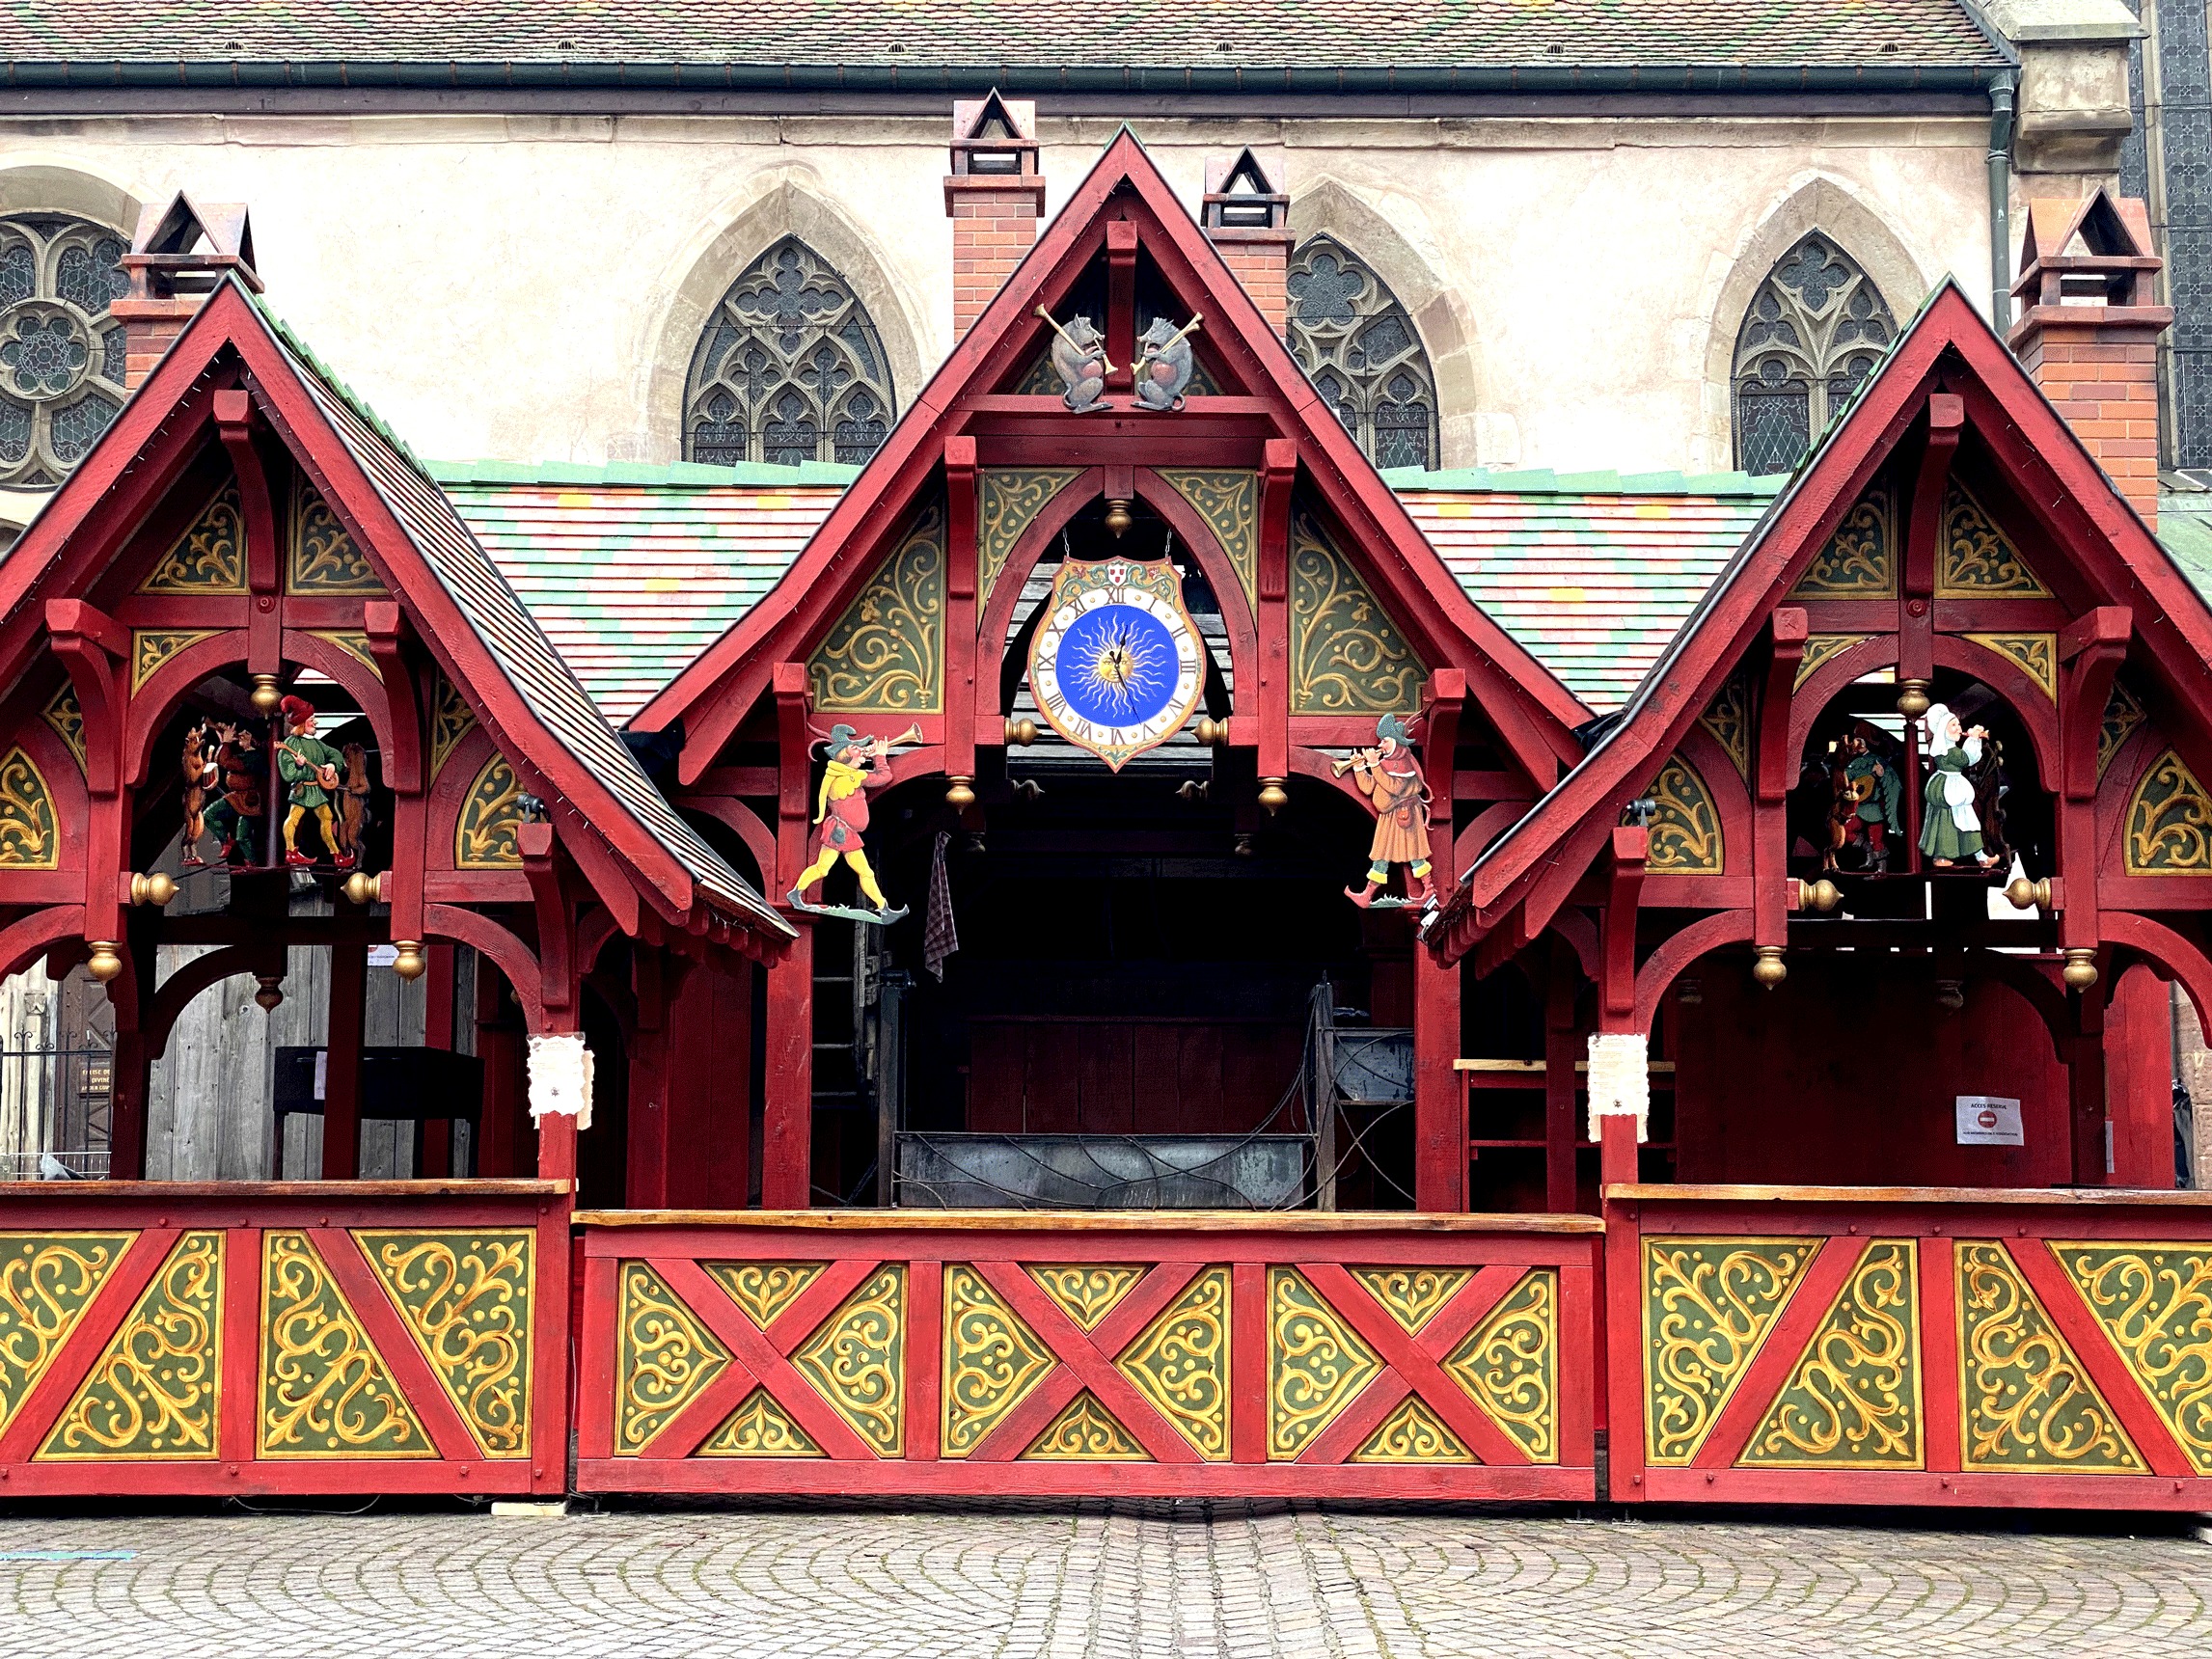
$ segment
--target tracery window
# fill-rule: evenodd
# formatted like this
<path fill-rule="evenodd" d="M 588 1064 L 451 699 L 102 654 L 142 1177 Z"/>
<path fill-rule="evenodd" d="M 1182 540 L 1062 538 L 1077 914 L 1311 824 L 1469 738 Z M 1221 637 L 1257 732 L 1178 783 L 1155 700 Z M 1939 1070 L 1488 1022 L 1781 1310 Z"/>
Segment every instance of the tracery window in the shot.
<path fill-rule="evenodd" d="M 1805 457 L 1814 439 L 1851 397 L 1897 337 L 1894 316 L 1866 272 L 1831 238 L 1816 231 L 1801 238 L 1776 264 L 1755 295 L 1738 335 L 1733 375 L 1736 465 L 1752 474 L 1789 473 Z"/>
<path fill-rule="evenodd" d="M 111 302 L 128 291 L 119 261 L 128 246 L 120 232 L 89 221 L 60 213 L 22 213 L 0 218 L 0 484 L 30 489 L 56 486 L 110 424 L 126 395 L 124 328 L 108 314 Z"/>
<path fill-rule="evenodd" d="M 767 250 L 738 278 L 716 307 L 696 347 L 685 394 L 684 455 L 688 460 L 724 466 L 751 461 L 793 466 L 811 460 L 862 464 L 884 444 L 895 408 L 889 369 L 876 327 L 847 282 L 805 243 L 789 235 Z"/>
<path fill-rule="evenodd" d="M 1434 467 L 1437 453 L 1437 399 L 1433 369 L 1408 313 L 1378 275 L 1335 238 L 1321 234 L 1296 250 L 1288 278 L 1290 344 L 1294 357 L 1378 468 Z"/>

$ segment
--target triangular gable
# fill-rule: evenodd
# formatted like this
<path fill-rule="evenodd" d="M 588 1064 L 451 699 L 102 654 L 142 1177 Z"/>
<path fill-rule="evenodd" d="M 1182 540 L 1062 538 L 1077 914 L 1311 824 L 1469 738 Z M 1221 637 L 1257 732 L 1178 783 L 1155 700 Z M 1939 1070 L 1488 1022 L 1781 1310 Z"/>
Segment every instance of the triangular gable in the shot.
<path fill-rule="evenodd" d="M 1032 313 L 1060 303 L 1106 243 L 1108 217 L 1136 220 L 1141 241 L 1183 302 L 1203 314 L 1209 360 L 1231 388 L 1272 401 L 1305 457 L 1315 498 L 1369 568 L 1361 572 L 1395 616 L 1426 634 L 1413 646 L 1430 666 L 1459 666 L 1468 673 L 1468 697 L 1497 727 L 1507 748 L 1534 776 L 1548 777 L 1573 751 L 1569 732 L 1590 713 L 1559 681 L 1467 597 L 1357 445 L 1318 394 L 1131 131 L 1123 129 L 983 313 L 936 372 L 777 589 L 634 718 L 639 729 L 662 731 L 681 720 L 688 734 L 679 775 L 688 784 L 702 774 L 766 688 L 776 662 L 804 660 L 873 573 L 890 537 L 912 518 L 925 485 L 974 399 L 1015 380 L 1042 348 L 1045 325 Z"/>
<path fill-rule="evenodd" d="M 699 906 L 759 931 L 787 938 L 790 929 L 664 799 L 598 711 L 444 496 L 402 445 L 265 312 L 237 279 L 227 274 L 119 419 L 24 532 L 0 569 L 0 614 L 13 614 L 35 597 L 62 597 L 84 571 L 61 568 L 79 530 L 105 502 L 119 518 L 133 519 L 165 483 L 133 464 L 195 396 L 222 352 L 236 352 L 265 411 L 321 497 L 369 556 L 451 682 L 458 686 L 502 749 L 537 775 L 609 849 L 636 886 L 668 920 L 683 925 Z M 11 682 L 22 672 L 36 636 L 17 642 L 0 673 Z"/>
<path fill-rule="evenodd" d="M 1966 398 L 1967 418 L 2012 475 L 2018 500 L 2037 504 L 2059 541 L 2103 560 L 2102 579 L 2116 590 L 2127 589 L 2138 640 L 2177 685 L 2190 684 L 2212 655 L 2212 612 L 2052 405 L 1955 284 L 1947 281 L 1901 334 L 1888 357 L 1754 529 L 1624 711 L 1578 766 L 1482 855 L 1465 877 L 1460 913 L 1484 931 L 1506 917 L 1544 871 L 1581 870 L 1596 854 L 1626 804 L 1701 717 L 1755 642 L 1759 632 L 1863 497 L 1944 374 L 1944 384 Z M 1455 959 L 1472 936 L 1456 923 L 1440 945 Z M 1520 931 L 1540 931 L 1545 917 L 1527 917 Z"/>

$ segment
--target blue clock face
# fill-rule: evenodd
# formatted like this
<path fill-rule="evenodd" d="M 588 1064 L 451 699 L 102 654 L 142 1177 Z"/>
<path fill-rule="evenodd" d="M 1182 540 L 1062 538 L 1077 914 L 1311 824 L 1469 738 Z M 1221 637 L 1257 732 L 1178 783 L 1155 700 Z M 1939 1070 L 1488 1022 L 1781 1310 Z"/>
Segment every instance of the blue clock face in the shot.
<path fill-rule="evenodd" d="M 1179 579 L 1171 564 L 1112 560 L 1095 564 L 1070 561 L 1060 573 L 1030 654 L 1031 687 L 1040 712 L 1057 733 L 1118 769 L 1133 756 L 1167 739 L 1185 724 L 1197 703 L 1204 676 L 1204 651 L 1180 598 Z"/>
<path fill-rule="evenodd" d="M 1058 685 L 1069 709 L 1097 727 L 1121 728 L 1143 725 L 1166 709 L 1175 694 L 1179 665 L 1175 641 L 1165 626 L 1149 612 L 1130 605 L 1109 604 L 1080 615 L 1063 632 L 1057 654 Z"/>

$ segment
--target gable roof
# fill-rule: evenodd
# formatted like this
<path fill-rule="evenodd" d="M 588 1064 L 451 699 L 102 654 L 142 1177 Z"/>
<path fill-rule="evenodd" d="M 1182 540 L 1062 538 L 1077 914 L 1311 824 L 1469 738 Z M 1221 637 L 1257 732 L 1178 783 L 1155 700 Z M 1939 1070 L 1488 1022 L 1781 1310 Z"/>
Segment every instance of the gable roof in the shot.
<path fill-rule="evenodd" d="M 1826 85 L 1896 88 L 1942 84 L 1928 70 L 1995 71 L 2007 58 L 1959 0 L 1549 0 L 1545 5 L 1482 0 L 1410 11 L 1395 0 L 1238 0 L 1228 7 L 1090 6 L 1068 0 L 915 0 L 890 8 L 856 0 L 764 0 L 737 11 L 632 0 L 584 8 L 562 0 L 306 0 L 244 8 L 219 0 L 19 0 L 0 16 L 0 43 L 14 85 L 399 85 L 784 87 L 810 89 L 884 85 L 918 92 L 995 84 L 1012 91 L 1378 91 L 1583 88 L 1597 68 L 1707 71 L 1636 78 L 1641 90 L 1734 90 L 1769 83 L 1803 89 L 1808 69 L 1836 68 Z"/>
<path fill-rule="evenodd" d="M 1614 802 L 1642 783 L 1709 697 L 1709 686 L 1741 656 L 1797 562 L 1843 512 L 1914 414 L 1947 353 L 1989 394 L 2054 476 L 2044 503 L 2055 511 L 2072 511 L 2086 533 L 2112 546 L 2151 601 L 2136 610 L 2137 636 L 2199 666 L 2212 659 L 2212 612 L 1960 288 L 1948 278 L 1900 334 L 1885 360 L 1829 428 L 1645 676 L 1618 723 L 1602 734 L 1580 763 L 1480 856 L 1464 879 L 1464 903 L 1486 926 L 1502 914 L 1540 867 L 1581 863 L 1567 844 L 1602 835 L 1617 818 Z"/>
<path fill-rule="evenodd" d="M 958 427 L 953 406 L 965 395 L 987 393 L 1019 368 L 1044 327 L 1030 313 L 1039 300 L 1067 287 L 1105 243 L 1109 204 L 1134 226 L 1161 274 L 1205 319 L 1216 370 L 1279 405 L 1278 419 L 1298 448 L 1316 498 L 1350 537 L 1351 551 L 1385 606 L 1397 592 L 1401 628 L 1412 620 L 1433 639 L 1458 645 L 1455 663 L 1468 674 L 1468 694 L 1518 763 L 1543 777 L 1571 749 L 1570 730 L 1587 713 L 1560 682 L 1466 597 L 1190 215 L 1131 130 L 1125 125 L 900 420 L 791 570 L 770 596 L 641 712 L 636 723 L 650 731 L 687 722 L 680 777 L 696 780 L 768 682 L 774 653 L 819 638 L 870 573 L 871 560 L 850 556 L 883 533 L 886 510 L 904 516 L 942 460 L 943 436 Z"/>
<path fill-rule="evenodd" d="M 395 435 L 235 278 L 227 273 L 135 398 L 159 419 L 230 346 L 243 358 L 264 405 L 283 394 L 287 380 L 305 395 L 406 538 L 415 565 L 386 536 L 366 535 L 427 642 L 510 756 L 548 780 L 665 912 L 684 919 L 699 902 L 748 926 L 789 937 L 789 927 L 668 803 L 611 728 L 439 488 Z M 25 595 L 97 501 L 96 448 L 12 551 L 0 584 L 9 610 Z M 480 687 L 503 684 L 514 697 L 498 711 L 482 704 Z M 100 445 L 133 442 L 137 422 L 124 419 L 109 428 Z M 324 488 L 334 509 L 343 511 L 340 489 Z"/>

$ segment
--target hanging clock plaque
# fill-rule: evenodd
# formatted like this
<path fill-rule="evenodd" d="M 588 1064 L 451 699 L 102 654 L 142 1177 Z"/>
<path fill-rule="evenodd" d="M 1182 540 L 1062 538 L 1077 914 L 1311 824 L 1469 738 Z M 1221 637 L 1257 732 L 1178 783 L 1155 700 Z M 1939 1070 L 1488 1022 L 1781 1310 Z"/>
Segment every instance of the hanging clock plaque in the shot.
<path fill-rule="evenodd" d="M 1111 559 L 1098 562 L 1065 561 L 1055 579 L 1045 618 L 1032 642 L 1029 664 L 1031 693 L 1044 719 L 1066 740 L 1095 754 L 1114 770 L 1180 730 L 1198 704 L 1206 661 L 1194 626 L 1182 601 L 1180 576 L 1171 562 Z"/>

